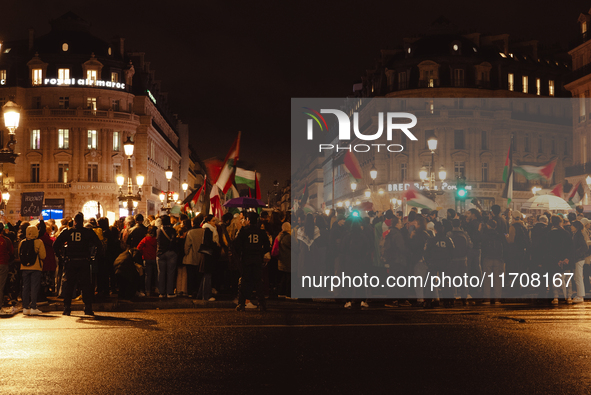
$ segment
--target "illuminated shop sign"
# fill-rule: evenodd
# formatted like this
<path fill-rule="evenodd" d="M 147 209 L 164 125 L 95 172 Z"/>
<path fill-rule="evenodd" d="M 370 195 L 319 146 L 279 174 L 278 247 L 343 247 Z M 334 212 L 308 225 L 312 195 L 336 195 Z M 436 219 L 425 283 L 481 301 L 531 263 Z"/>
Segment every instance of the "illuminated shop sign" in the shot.
<path fill-rule="evenodd" d="M 125 83 L 99 80 L 83 79 L 61 79 L 51 78 L 53 79 L 45 78 L 43 84 L 43 85 L 48 86 L 85 86 L 102 87 L 118 89 L 125 90 Z"/>
<path fill-rule="evenodd" d="M 411 184 L 407 183 L 400 183 L 396 184 L 388 184 L 388 192 L 399 192 L 404 191 L 409 189 Z M 434 190 L 456 190 L 457 186 L 454 184 L 450 184 L 443 182 L 440 189 L 436 184 Z M 429 188 L 419 183 L 413 183 L 414 187 L 420 190 L 428 190 Z M 467 191 L 473 188 L 470 186 L 466 186 Z"/>

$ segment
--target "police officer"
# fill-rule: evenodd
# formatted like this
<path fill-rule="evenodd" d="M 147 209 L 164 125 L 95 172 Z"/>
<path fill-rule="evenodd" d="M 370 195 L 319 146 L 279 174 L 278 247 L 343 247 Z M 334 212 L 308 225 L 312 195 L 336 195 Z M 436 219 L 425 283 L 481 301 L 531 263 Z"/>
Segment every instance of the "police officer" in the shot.
<path fill-rule="evenodd" d="M 77 282 L 79 282 L 82 291 L 83 301 L 85 305 L 84 311 L 85 315 L 94 315 L 92 308 L 93 289 L 91 283 L 91 272 L 90 263 L 92 255 L 101 249 L 102 245 L 97 235 L 92 229 L 84 227 L 84 215 L 79 212 L 74 218 L 74 228 L 64 230 L 58 237 L 53 245 L 55 251 L 61 253 L 65 258 L 64 266 L 66 282 L 64 288 L 64 310 L 63 315 L 69 316 L 71 312 L 71 301 L 73 292 Z"/>
<path fill-rule="evenodd" d="M 257 212 L 249 212 L 247 218 L 245 225 L 239 232 L 235 241 L 235 245 L 238 256 L 241 257 L 241 278 L 239 284 L 238 296 L 239 302 L 236 311 L 244 311 L 246 299 L 251 297 L 252 292 L 256 286 L 259 308 L 262 311 L 266 310 L 266 304 L 261 273 L 263 265 L 264 254 L 271 251 L 270 243 L 266 232 L 257 226 L 258 216 Z"/>

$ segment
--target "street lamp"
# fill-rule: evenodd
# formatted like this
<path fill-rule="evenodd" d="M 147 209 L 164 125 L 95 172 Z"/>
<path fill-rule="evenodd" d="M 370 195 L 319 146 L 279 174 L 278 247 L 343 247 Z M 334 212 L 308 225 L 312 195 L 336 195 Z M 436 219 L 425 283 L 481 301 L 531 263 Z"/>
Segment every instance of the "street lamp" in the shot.
<path fill-rule="evenodd" d="M 134 152 L 134 143 L 129 135 L 124 143 L 123 148 L 128 160 L 128 190 L 126 195 L 123 194 L 122 188 L 125 182 L 125 178 L 123 174 L 117 175 L 116 180 L 119 187 L 119 201 L 123 202 L 124 208 L 127 208 L 129 217 L 133 214 L 133 209 L 138 207 L 141 197 L 142 188 L 145 178 L 139 171 L 136 177 L 136 183 L 138 186 L 138 190 L 137 194 L 133 194 L 133 184 L 131 174 L 131 158 Z"/>
<path fill-rule="evenodd" d="M 160 195 L 160 199 L 162 203 L 166 202 L 165 207 L 163 204 L 163 210 L 169 214 L 172 208 L 171 202 L 176 202 L 178 199 L 178 193 L 171 191 L 171 180 L 173 176 L 173 171 L 169 164 L 169 166 L 165 171 L 165 175 L 168 182 L 168 189 L 165 194 L 165 199 L 163 198 L 163 194 Z"/>
<path fill-rule="evenodd" d="M 435 168 L 435 161 L 434 159 L 436 150 L 438 145 L 437 137 L 433 136 L 428 139 L 427 144 L 429 149 L 431 153 L 431 164 L 429 169 L 425 166 L 422 167 L 419 172 L 419 176 L 424 186 L 428 189 L 427 194 L 430 199 L 434 200 L 436 195 L 444 194 L 441 190 L 436 191 L 435 188 L 436 187 L 435 183 L 436 179 Z M 439 169 L 438 175 L 440 181 L 444 181 L 447 176 L 447 171 L 442 164 Z"/>
<path fill-rule="evenodd" d="M 374 182 L 377 177 L 377 168 L 376 170 L 375 165 L 373 165 L 370 171 L 370 176 Z"/>
<path fill-rule="evenodd" d="M 3 179 L 4 175 L 3 166 L 4 163 L 10 163 L 15 164 L 15 161 L 19 154 L 14 152 L 14 148 L 16 144 L 15 133 L 19 125 L 21 107 L 12 101 L 9 100 L 2 108 L 5 129 L 7 129 L 9 138 L 5 146 L 0 148 L 0 163 L 1 167 L 0 180 L 0 185 L 2 189 L 1 197 L 5 207 L 5 210 L 10 196 L 7 186 L 4 185 Z M 2 139 L 4 140 L 2 131 Z"/>
<path fill-rule="evenodd" d="M 357 187 L 357 183 L 355 182 L 351 182 L 350 187 L 351 185 L 351 189 L 354 193 L 356 191 Z"/>
<path fill-rule="evenodd" d="M 370 191 L 369 189 L 365 191 L 365 196 L 366 198 L 370 198 L 371 196 L 371 189 Z"/>
<path fill-rule="evenodd" d="M 184 200 L 186 197 L 186 192 L 188 188 L 188 184 L 186 180 L 185 180 L 181 186 L 184 193 Z"/>

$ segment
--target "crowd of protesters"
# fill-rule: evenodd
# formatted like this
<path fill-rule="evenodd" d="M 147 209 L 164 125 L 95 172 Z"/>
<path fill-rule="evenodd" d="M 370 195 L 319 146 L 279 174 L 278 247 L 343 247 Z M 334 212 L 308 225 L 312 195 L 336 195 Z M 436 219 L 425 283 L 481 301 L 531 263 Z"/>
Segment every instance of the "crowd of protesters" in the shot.
<path fill-rule="evenodd" d="M 88 218 L 83 227 L 92 229 L 100 241 L 100 247 L 92 247 L 90 269 L 92 299 L 99 301 L 116 295 L 119 300 L 125 301 L 152 296 L 162 298 L 189 297 L 213 302 L 218 294 L 233 296 L 240 309 L 264 308 L 267 297 L 286 297 L 290 294 L 291 240 L 290 213 L 263 211 L 260 216 L 255 212 L 244 212 L 232 214 L 227 213 L 219 220 L 212 215 L 198 215 L 191 219 L 182 214 L 178 217 L 167 215 L 145 217 L 141 214 L 121 219 L 110 225 L 108 218 Z M 37 221 L 0 222 L 0 308 L 8 306 L 3 312 L 13 314 L 19 311 L 18 301 L 22 300 L 22 311 L 29 316 L 42 313 L 37 307 L 49 303 L 48 296 L 66 299 L 65 290 L 67 268 L 71 263 L 67 256 L 67 245 L 54 243 L 61 233 L 76 226 L 72 218 L 64 218 L 57 223 L 53 220 L 44 221 L 41 215 Z M 71 297 L 77 299 L 82 297 L 79 286 L 73 288 Z M 249 299 L 255 290 L 259 301 L 258 306 Z M 91 313 L 90 303 L 85 298 L 85 304 Z"/>
<path fill-rule="evenodd" d="M 213 302 L 219 293 L 234 298 L 239 310 L 265 307 L 265 298 L 290 298 L 292 277 L 337 275 L 345 271 L 352 275 L 367 273 L 394 276 L 422 276 L 444 272 L 455 276 L 493 274 L 494 281 L 486 281 L 478 288 L 467 285 L 432 290 L 427 287 L 408 287 L 406 296 L 387 294 L 387 307 L 413 306 L 434 307 L 440 305 L 451 308 L 457 301 L 463 304 L 500 304 L 502 299 L 531 296 L 554 303 L 583 303 L 586 289 L 591 289 L 590 270 L 591 221 L 584 217 L 581 208 L 566 215 L 544 214 L 525 216 L 518 211 L 502 210 L 495 204 L 489 212 L 474 208 L 461 215 L 452 209 L 442 212 L 412 208 L 406 217 L 400 212 L 369 212 L 367 216 L 339 209 L 325 214 L 297 212 L 292 230 L 290 213 L 264 211 L 260 217 L 256 212 L 227 213 L 219 220 L 212 215 L 144 217 L 140 214 L 121 219 L 110 225 L 108 218 L 86 219 L 84 227 L 92 229 L 100 241 L 100 247 L 92 251 L 91 270 L 91 291 L 96 301 L 116 295 L 121 301 L 153 296 L 163 298 L 190 297 Z M 36 307 L 48 303 L 48 296 L 81 298 L 79 287 L 71 287 L 72 295 L 64 296 L 65 268 L 69 261 L 62 248 L 54 249 L 54 242 L 61 233 L 75 226 L 71 218 L 45 221 L 40 217 L 36 224 L 26 221 L 0 223 L 3 232 L 0 238 L 0 301 L 13 313 L 19 311 L 18 300 L 22 300 L 23 311 L 32 315 L 42 313 Z M 559 287 L 552 280 L 547 287 L 498 286 L 502 273 L 547 273 L 552 277 L 573 273 L 573 281 L 562 281 Z M 350 308 L 357 303 L 365 309 L 373 299 L 370 289 L 359 288 L 353 298 L 346 300 L 345 307 Z M 256 294 L 258 306 L 251 299 Z M 331 296 L 339 299 L 338 291 Z"/>
<path fill-rule="evenodd" d="M 408 287 L 406 297 L 394 299 L 394 295 L 390 293 L 386 306 L 393 307 L 416 305 L 428 308 L 441 305 L 451 308 L 456 302 L 464 304 L 500 304 L 503 299 L 526 297 L 557 304 L 562 300 L 567 304 L 584 302 L 585 290 L 590 289 L 591 235 L 591 221 L 584 217 L 581 206 L 569 214 L 554 215 L 549 212 L 527 216 L 518 211 L 506 210 L 503 214 L 499 205 L 493 205 L 490 212 L 474 208 L 461 215 L 452 209 L 442 212 L 413 208 L 407 216 L 389 210 L 383 213 L 369 212 L 367 217 L 355 211 L 345 217 L 346 210 L 336 211 L 332 210 L 327 214 L 306 214 L 302 211 L 297 213 L 294 228 L 295 248 L 297 263 L 294 269 L 298 276 L 330 276 L 345 272 L 350 275 L 377 274 L 388 276 L 426 276 L 444 272 L 453 276 L 478 276 L 493 274 L 494 281 L 485 281 L 476 288 L 467 284 L 432 290 L 425 286 Z M 548 288 L 543 282 L 536 287 L 528 285 L 522 287 L 519 282 L 510 286 L 500 284 L 502 273 L 549 274 Z M 363 308 L 368 308 L 371 300 L 371 289 L 358 288 L 356 298 L 346 301 L 345 307 L 350 309 L 355 302 Z M 573 281 L 568 281 L 567 273 L 573 273 Z M 553 281 L 556 275 L 563 281 Z M 338 298 L 338 290 L 332 294 Z"/>

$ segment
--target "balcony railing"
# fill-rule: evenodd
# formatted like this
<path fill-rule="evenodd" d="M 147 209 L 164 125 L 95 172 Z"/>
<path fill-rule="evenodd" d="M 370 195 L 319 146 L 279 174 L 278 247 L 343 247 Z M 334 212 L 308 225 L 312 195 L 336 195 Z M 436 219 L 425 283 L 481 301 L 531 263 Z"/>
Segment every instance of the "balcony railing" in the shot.
<path fill-rule="evenodd" d="M 132 113 L 99 110 L 81 109 L 35 109 L 27 110 L 26 115 L 31 118 L 38 117 L 56 116 L 75 117 L 84 117 L 101 118 L 127 120 L 137 122 L 139 122 L 140 116 Z"/>
<path fill-rule="evenodd" d="M 564 83 L 565 85 L 581 78 L 587 75 L 591 74 L 591 63 L 590 63 L 579 68 L 568 74 L 564 77 Z"/>

